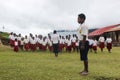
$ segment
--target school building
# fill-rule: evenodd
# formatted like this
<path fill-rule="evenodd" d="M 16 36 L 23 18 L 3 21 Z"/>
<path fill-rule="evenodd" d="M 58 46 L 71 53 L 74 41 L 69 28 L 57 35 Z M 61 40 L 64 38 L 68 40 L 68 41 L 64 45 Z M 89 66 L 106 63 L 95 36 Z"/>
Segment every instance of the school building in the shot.
<path fill-rule="evenodd" d="M 105 40 L 107 36 L 110 36 L 111 37 L 113 41 L 113 45 L 116 46 L 120 46 L 120 24 L 116 24 L 116 25 L 107 26 L 96 30 L 90 33 L 89 32 L 89 37 L 95 37 L 98 41 L 98 39 L 102 34 L 105 38 Z"/>

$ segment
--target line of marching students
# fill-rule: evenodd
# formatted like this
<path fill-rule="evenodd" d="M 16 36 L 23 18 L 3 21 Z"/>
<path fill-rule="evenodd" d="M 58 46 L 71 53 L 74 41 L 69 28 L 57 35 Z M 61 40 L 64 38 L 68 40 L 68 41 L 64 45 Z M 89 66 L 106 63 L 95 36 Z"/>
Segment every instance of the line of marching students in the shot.
<path fill-rule="evenodd" d="M 98 45 L 101 51 L 102 53 L 103 51 L 103 50 L 105 47 L 105 45 L 109 53 L 111 53 L 112 45 L 112 39 L 109 35 L 106 39 L 105 41 L 105 38 L 102 36 L 100 36 L 98 40 L 98 41 L 94 38 L 89 38 L 88 42 L 89 40 L 89 48 L 91 53 L 93 49 L 95 53 L 97 53 L 97 49 Z"/>
<path fill-rule="evenodd" d="M 44 51 L 49 50 L 51 53 L 53 50 L 53 45 L 51 40 L 51 36 L 53 35 L 48 35 L 48 37 L 40 35 L 38 35 L 32 36 L 34 35 L 30 33 L 29 36 L 25 35 L 27 36 L 23 37 L 20 35 L 22 34 L 16 35 L 16 33 L 11 32 L 9 36 L 10 41 L 10 45 L 16 53 L 17 52 L 18 52 L 20 48 L 20 50 L 31 51 L 29 50 L 33 51 L 40 50 L 40 51 Z M 71 51 L 75 52 L 79 52 L 79 43 L 78 36 L 75 34 L 71 35 L 73 36 L 69 35 L 64 36 L 66 37 L 62 36 L 59 36 L 59 43 L 58 48 L 60 53 L 61 52 L 65 50 L 66 52 L 71 53 Z M 100 36 L 98 42 L 94 37 L 93 39 L 91 38 L 88 39 L 89 43 L 89 48 L 92 53 L 92 49 L 96 54 L 97 52 L 97 47 L 98 45 L 102 52 L 105 46 L 105 44 L 107 48 L 109 53 L 111 52 L 112 46 L 112 39 L 110 37 L 106 38 L 106 41 L 103 36 Z"/>
<path fill-rule="evenodd" d="M 18 53 L 19 49 L 21 50 L 30 51 L 34 51 L 38 50 L 42 51 L 46 51 L 48 49 L 51 53 L 53 50 L 53 45 L 51 40 L 51 36 L 53 35 L 48 35 L 48 37 L 40 35 L 38 35 L 32 36 L 34 35 L 30 33 L 28 38 L 27 34 L 25 37 L 20 36 L 22 35 L 21 34 L 17 35 L 16 33 L 11 32 L 9 36 L 10 44 L 10 45 L 16 53 L 17 51 Z M 58 44 L 59 48 L 59 52 L 62 52 L 65 48 L 66 52 L 67 52 L 71 53 L 69 52 L 74 51 L 75 53 L 75 51 L 79 52 L 79 42 L 78 38 L 76 34 L 73 34 L 73 36 L 69 35 L 64 36 L 66 37 L 62 36 L 59 36 L 59 46 Z"/>

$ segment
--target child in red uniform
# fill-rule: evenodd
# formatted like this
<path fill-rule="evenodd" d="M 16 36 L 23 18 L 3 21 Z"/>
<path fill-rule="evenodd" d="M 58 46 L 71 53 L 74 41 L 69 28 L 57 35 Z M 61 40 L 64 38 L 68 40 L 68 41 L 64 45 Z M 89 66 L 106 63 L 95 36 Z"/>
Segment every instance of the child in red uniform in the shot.
<path fill-rule="evenodd" d="M 24 48 L 27 52 L 29 48 L 29 40 L 26 34 L 24 41 Z"/>
<path fill-rule="evenodd" d="M 99 46 L 101 50 L 102 53 L 105 45 L 104 42 L 105 40 L 103 36 L 100 36 L 99 41 Z"/>
<path fill-rule="evenodd" d="M 94 37 L 93 43 L 93 47 L 92 47 L 95 53 L 97 53 L 97 42 L 95 38 Z"/>
<path fill-rule="evenodd" d="M 17 52 L 19 51 L 18 41 L 19 40 L 15 39 L 14 44 L 14 51 Z"/>
<path fill-rule="evenodd" d="M 111 53 L 112 45 L 112 38 L 111 40 L 110 35 L 106 40 L 108 52 Z"/>

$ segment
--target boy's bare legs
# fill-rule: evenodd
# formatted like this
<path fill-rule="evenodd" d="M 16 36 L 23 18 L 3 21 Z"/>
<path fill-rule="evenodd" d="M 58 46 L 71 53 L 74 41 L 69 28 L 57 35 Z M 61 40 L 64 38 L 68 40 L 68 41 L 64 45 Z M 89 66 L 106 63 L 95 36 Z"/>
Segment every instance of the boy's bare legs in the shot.
<path fill-rule="evenodd" d="M 79 73 L 79 74 L 83 75 L 87 75 L 88 73 L 88 61 L 83 61 L 84 65 L 84 70 Z"/>

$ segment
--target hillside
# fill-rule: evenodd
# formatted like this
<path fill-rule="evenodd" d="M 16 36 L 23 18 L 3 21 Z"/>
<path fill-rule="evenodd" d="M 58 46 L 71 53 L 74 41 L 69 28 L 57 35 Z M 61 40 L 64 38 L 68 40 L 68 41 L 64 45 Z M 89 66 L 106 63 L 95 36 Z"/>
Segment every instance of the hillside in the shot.
<path fill-rule="evenodd" d="M 5 32 L 1 32 L 0 30 L 0 38 L 7 38 L 8 40 L 9 33 Z"/>
<path fill-rule="evenodd" d="M 9 39 L 8 36 L 9 38 L 9 33 L 5 32 L 1 32 L 0 30 L 0 38 L 3 45 L 9 45 Z"/>

